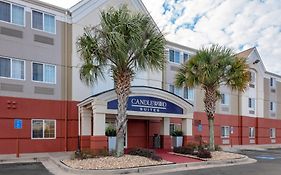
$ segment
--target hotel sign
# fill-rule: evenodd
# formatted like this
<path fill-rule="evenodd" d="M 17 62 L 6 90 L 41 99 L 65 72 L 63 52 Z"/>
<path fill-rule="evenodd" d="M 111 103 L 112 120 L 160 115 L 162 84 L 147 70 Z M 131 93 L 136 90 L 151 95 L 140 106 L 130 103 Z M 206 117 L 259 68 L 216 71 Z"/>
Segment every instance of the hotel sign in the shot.
<path fill-rule="evenodd" d="M 147 112 L 158 113 L 180 114 L 183 114 L 183 109 L 177 105 L 172 102 L 162 99 L 156 97 L 140 96 L 130 96 L 128 100 L 127 109 L 129 111 Z M 115 100 L 109 101 L 107 104 L 107 109 L 117 109 L 118 107 L 118 102 L 116 98 Z"/>

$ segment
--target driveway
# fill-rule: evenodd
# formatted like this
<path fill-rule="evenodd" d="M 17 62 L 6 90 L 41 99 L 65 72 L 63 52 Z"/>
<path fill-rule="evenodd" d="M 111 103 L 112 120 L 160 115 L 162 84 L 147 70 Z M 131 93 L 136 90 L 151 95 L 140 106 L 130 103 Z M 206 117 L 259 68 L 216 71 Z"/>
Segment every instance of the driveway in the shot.
<path fill-rule="evenodd" d="M 216 175 L 280 175 L 281 173 L 281 149 L 271 149 L 273 150 L 259 151 L 255 151 L 245 150 L 240 152 L 250 157 L 251 158 L 257 159 L 257 163 L 251 164 L 232 166 L 224 167 L 220 167 L 205 169 L 186 171 L 181 171 L 165 173 L 160 173 L 158 174 L 171 175 L 207 175 L 211 174 Z"/>
<path fill-rule="evenodd" d="M 38 162 L 34 163 L 18 163 L 4 164 L 0 164 L 0 175 L 53 175 L 44 167 L 42 163 Z"/>

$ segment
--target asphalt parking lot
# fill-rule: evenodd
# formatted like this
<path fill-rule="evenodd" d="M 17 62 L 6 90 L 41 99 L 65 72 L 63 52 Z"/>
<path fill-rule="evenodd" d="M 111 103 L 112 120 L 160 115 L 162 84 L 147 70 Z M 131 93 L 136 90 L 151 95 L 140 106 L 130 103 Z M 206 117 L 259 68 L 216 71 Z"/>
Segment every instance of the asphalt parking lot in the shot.
<path fill-rule="evenodd" d="M 281 173 L 281 149 L 271 149 L 273 150 L 259 151 L 255 151 L 247 150 L 241 151 L 241 153 L 246 155 L 251 158 L 257 159 L 257 163 L 233 166 L 223 167 L 218 167 L 205 169 L 186 171 L 178 171 L 173 173 L 169 172 L 170 173 L 164 173 L 164 175 L 210 175 L 208 174 L 217 175 L 280 175 Z"/>
<path fill-rule="evenodd" d="M 34 163 L 22 163 L 4 164 L 0 164 L 0 175 L 52 175 L 43 165 L 42 163 L 38 162 Z"/>

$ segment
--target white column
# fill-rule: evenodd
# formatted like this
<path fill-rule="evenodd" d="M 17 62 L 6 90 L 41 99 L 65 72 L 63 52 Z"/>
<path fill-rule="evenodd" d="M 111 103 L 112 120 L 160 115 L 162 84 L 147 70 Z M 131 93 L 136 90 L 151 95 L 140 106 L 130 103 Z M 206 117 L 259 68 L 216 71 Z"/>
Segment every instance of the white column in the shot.
<path fill-rule="evenodd" d="M 104 113 L 100 114 L 102 113 L 95 113 L 93 117 L 93 136 L 105 136 L 105 120 L 106 118 Z"/>
<path fill-rule="evenodd" d="M 165 118 L 162 118 L 161 122 L 160 135 L 170 135 L 170 118 L 163 117 Z"/>
<path fill-rule="evenodd" d="M 91 119 L 92 115 L 91 110 L 81 107 L 81 133 L 82 136 L 87 136 L 91 135 Z"/>
<path fill-rule="evenodd" d="M 188 118 L 184 118 L 186 119 L 182 119 L 182 127 L 183 135 L 186 136 L 192 136 L 192 119 Z"/>

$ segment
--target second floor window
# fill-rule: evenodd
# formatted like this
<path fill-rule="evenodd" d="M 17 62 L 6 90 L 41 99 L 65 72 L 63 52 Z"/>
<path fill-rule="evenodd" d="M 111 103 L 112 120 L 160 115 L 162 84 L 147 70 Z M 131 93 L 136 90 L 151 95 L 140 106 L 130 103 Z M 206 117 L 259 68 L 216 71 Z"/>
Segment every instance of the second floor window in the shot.
<path fill-rule="evenodd" d="M 15 79 L 24 80 L 24 62 L 23 60 L 8 58 L 0 57 L 0 77 L 9 78 Z"/>
<path fill-rule="evenodd" d="M 193 100 L 194 98 L 194 90 L 191 88 L 189 88 L 185 87 L 184 90 L 184 98 L 189 100 Z"/>
<path fill-rule="evenodd" d="M 180 63 L 180 52 L 176 51 L 170 49 L 169 52 L 169 61 L 172 62 L 176 63 Z"/>
<path fill-rule="evenodd" d="M 0 1 L 0 20 L 3 21 L 19 25 L 23 26 L 24 24 L 24 7 L 13 4 L 8 3 Z"/>
<path fill-rule="evenodd" d="M 270 111 L 272 112 L 276 112 L 276 103 L 271 101 L 270 104 Z"/>
<path fill-rule="evenodd" d="M 223 94 L 225 93 L 221 94 L 221 104 L 224 105 L 229 105 L 229 95 L 227 94 Z"/>
<path fill-rule="evenodd" d="M 190 57 L 191 56 L 187 53 L 184 53 L 183 55 L 183 59 L 184 63 L 187 62 Z"/>
<path fill-rule="evenodd" d="M 249 108 L 254 110 L 255 108 L 255 99 L 253 98 L 248 98 L 248 106 Z"/>
<path fill-rule="evenodd" d="M 56 67 L 53 65 L 38 63 L 33 63 L 32 67 L 33 73 L 32 72 L 33 78 L 32 76 L 33 81 L 43 82 L 48 83 L 55 84 L 56 82 Z"/>
<path fill-rule="evenodd" d="M 55 33 L 55 16 L 43 13 L 38 11 L 32 10 L 32 28 L 44 31 L 50 33 Z"/>

